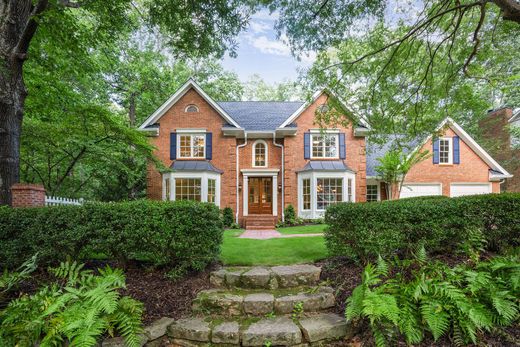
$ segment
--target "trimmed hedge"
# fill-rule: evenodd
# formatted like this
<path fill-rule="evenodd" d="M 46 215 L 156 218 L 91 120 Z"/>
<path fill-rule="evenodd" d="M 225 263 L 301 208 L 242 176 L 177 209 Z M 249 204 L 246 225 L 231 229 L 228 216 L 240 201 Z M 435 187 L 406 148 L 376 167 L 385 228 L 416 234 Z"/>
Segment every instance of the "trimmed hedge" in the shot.
<path fill-rule="evenodd" d="M 507 193 L 448 198 L 437 197 L 413 198 L 391 201 L 354 204 L 344 203 L 331 206 L 326 210 L 325 221 L 329 226 L 325 233 L 326 243 L 331 255 L 346 256 L 366 261 L 373 259 L 379 255 L 384 256 L 411 252 L 423 243 L 427 250 L 437 252 L 454 250 L 460 243 L 465 241 L 468 230 L 478 228 L 483 232 L 489 250 L 499 251 L 505 247 L 520 246 L 520 193 Z"/>
<path fill-rule="evenodd" d="M 143 200 L 139 201 L 118 203 L 89 203 L 82 206 L 62 206 L 39 208 L 0 208 L 0 267 L 12 268 L 19 265 L 30 255 L 39 252 L 39 264 L 53 264 L 70 257 L 74 259 L 87 259 L 98 256 L 104 256 L 125 263 L 131 259 L 145 260 L 155 265 L 166 265 L 181 271 L 191 269 L 199 270 L 218 257 L 223 237 L 223 228 L 219 208 L 212 204 L 187 201 L 165 202 Z"/>

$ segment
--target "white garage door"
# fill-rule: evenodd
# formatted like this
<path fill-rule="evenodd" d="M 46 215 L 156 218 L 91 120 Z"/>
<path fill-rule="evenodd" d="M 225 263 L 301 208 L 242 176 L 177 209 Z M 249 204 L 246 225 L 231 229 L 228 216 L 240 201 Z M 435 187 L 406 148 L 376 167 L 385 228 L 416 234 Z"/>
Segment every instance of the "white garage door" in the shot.
<path fill-rule="evenodd" d="M 421 196 L 425 196 L 440 195 L 442 194 L 441 185 L 439 184 L 403 184 L 401 191 L 400 198 L 416 197 Z"/>
<path fill-rule="evenodd" d="M 486 184 L 477 183 L 467 184 L 457 184 L 453 183 L 455 184 L 451 184 L 450 191 L 450 196 L 453 197 L 469 195 L 486 194 L 491 193 L 491 185 L 486 183 Z"/>

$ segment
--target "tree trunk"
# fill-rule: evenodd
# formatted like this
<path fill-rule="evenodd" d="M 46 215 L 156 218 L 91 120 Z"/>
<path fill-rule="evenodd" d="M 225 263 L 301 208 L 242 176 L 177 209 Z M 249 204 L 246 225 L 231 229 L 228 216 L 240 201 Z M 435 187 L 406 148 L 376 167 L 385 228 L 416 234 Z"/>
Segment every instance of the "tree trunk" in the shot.
<path fill-rule="evenodd" d="M 517 23 L 520 24 L 520 3 L 516 0 L 493 0 L 493 2 L 501 9 L 502 19 L 512 21 Z"/>
<path fill-rule="evenodd" d="M 0 205 L 11 204 L 11 193 L 10 189 L 13 184 L 19 182 L 20 174 L 20 141 L 24 103 L 27 93 L 23 78 L 23 64 L 27 56 L 28 47 L 37 27 L 34 17 L 42 13 L 47 6 L 47 0 L 41 0 L 33 6 L 32 0 L 0 0 Z"/>

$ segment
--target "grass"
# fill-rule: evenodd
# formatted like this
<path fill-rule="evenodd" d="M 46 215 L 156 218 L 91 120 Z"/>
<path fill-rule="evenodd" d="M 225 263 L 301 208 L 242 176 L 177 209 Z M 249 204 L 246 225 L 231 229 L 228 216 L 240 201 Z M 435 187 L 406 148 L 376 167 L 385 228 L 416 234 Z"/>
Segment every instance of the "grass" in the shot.
<path fill-rule="evenodd" d="M 325 228 L 328 226 L 325 224 L 317 224 L 315 225 L 309 225 L 299 226 L 285 227 L 277 228 L 278 231 L 283 234 L 300 234 L 319 233 L 323 233 Z"/>
<path fill-rule="evenodd" d="M 237 238 L 244 230 L 226 230 L 224 234 L 224 241 L 222 247 L 221 260 L 226 265 L 281 265 L 305 263 L 311 263 L 324 258 L 327 256 L 327 252 L 323 236 L 294 238 L 281 238 L 264 240 L 246 239 Z"/>

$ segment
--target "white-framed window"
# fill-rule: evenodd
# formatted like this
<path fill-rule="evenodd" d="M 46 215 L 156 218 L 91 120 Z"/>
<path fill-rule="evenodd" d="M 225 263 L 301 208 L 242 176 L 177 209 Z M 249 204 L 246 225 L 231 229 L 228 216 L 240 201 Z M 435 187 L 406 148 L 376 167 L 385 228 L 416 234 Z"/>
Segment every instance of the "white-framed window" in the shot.
<path fill-rule="evenodd" d="M 442 164 L 452 164 L 452 160 L 453 156 L 452 151 L 452 138 L 440 138 L 439 141 L 439 163 Z"/>
<path fill-rule="evenodd" d="M 194 104 L 190 104 L 185 107 L 185 112 L 188 113 L 195 113 L 199 112 L 199 108 L 195 105 Z"/>
<path fill-rule="evenodd" d="M 311 158 L 339 158 L 339 147 L 338 134 L 323 134 L 311 134 Z"/>
<path fill-rule="evenodd" d="M 206 171 L 204 172 L 193 172 L 177 171 L 173 172 L 163 173 L 163 200 L 190 200 L 213 203 L 218 206 L 220 206 L 220 192 L 221 178 L 219 173 Z"/>
<path fill-rule="evenodd" d="M 311 210 L 311 178 L 307 178 L 302 180 L 302 186 L 303 190 L 302 195 L 303 202 L 302 209 L 305 210 Z"/>
<path fill-rule="evenodd" d="M 214 179 L 208 179 L 208 185 L 207 202 L 215 203 L 216 201 L 216 180 Z"/>
<path fill-rule="evenodd" d="M 378 184 L 367 184 L 367 191 L 366 196 L 367 202 L 371 202 L 378 201 L 379 199 L 379 188 Z"/>
<path fill-rule="evenodd" d="M 253 145 L 252 151 L 253 151 L 252 155 L 253 167 L 267 167 L 268 165 L 268 148 L 267 143 L 263 140 L 257 140 Z"/>
<path fill-rule="evenodd" d="M 353 180 L 350 178 L 349 177 L 347 184 L 347 193 L 348 197 L 347 201 L 349 202 L 353 202 L 353 188 L 354 190 L 353 184 Z"/>
<path fill-rule="evenodd" d="M 324 210 L 330 205 L 338 202 L 343 201 L 343 178 L 317 178 L 317 210 Z"/>
<path fill-rule="evenodd" d="M 178 138 L 178 143 L 177 145 L 178 149 L 177 158 L 205 158 L 205 144 L 206 138 L 205 134 L 193 134 L 179 133 Z"/>
<path fill-rule="evenodd" d="M 201 201 L 202 196 L 201 185 L 201 178 L 175 178 L 175 200 L 188 200 Z"/>

